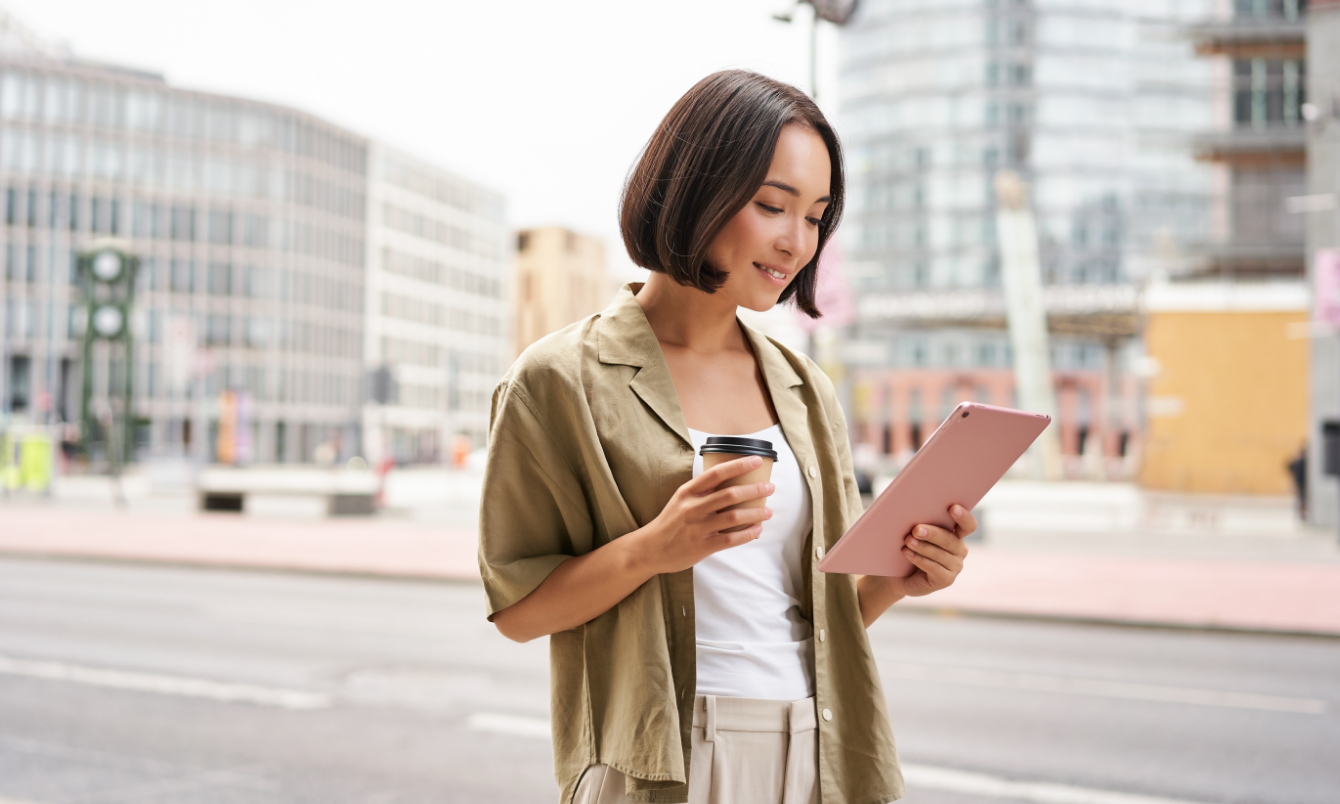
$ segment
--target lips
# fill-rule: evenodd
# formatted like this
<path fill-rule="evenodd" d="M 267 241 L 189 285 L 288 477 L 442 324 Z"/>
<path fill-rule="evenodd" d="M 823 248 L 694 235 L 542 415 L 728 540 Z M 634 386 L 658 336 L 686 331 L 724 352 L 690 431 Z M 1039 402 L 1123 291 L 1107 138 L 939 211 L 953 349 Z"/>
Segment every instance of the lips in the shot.
<path fill-rule="evenodd" d="M 785 282 L 789 280 L 790 275 L 786 273 L 756 262 L 752 265 L 771 278 L 779 282 Z"/>

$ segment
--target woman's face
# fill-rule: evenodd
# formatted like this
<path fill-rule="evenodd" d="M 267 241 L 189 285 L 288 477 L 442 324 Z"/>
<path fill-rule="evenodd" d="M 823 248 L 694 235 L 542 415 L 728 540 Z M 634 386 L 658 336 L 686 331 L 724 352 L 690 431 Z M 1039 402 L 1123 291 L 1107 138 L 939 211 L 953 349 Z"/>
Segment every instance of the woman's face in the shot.
<path fill-rule="evenodd" d="M 724 227 L 708 249 L 707 262 L 730 275 L 717 292 L 739 306 L 758 311 L 771 309 L 794 276 L 813 258 L 818 246 L 820 220 L 828 204 L 830 195 L 831 161 L 823 139 L 810 127 L 790 123 L 782 129 L 766 178 L 753 197 Z"/>

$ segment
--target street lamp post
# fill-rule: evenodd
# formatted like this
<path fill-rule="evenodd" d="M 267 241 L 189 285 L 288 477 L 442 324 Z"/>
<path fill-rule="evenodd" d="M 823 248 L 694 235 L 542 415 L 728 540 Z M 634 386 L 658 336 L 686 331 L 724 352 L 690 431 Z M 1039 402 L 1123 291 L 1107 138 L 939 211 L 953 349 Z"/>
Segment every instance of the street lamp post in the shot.
<path fill-rule="evenodd" d="M 1318 277 L 1319 272 L 1335 272 L 1340 269 L 1335 263 L 1340 260 L 1340 92 L 1330 98 L 1329 108 L 1324 111 L 1316 103 L 1304 103 L 1301 108 L 1302 116 L 1309 126 L 1314 127 L 1319 135 L 1329 133 L 1332 141 L 1329 155 L 1334 178 L 1329 196 L 1311 196 L 1300 199 L 1309 202 L 1296 211 L 1313 212 L 1328 208 L 1332 211 L 1331 255 L 1316 248 L 1313 269 L 1314 288 L 1328 287 L 1335 291 L 1334 284 L 1337 277 Z M 1329 421 L 1322 425 L 1322 474 L 1340 477 L 1340 423 Z M 1318 299 L 1317 309 L 1333 319 L 1336 299 Z M 1337 514 L 1337 532 L 1340 533 L 1340 514 Z M 1333 325 L 1338 322 L 1333 320 L 1326 322 Z"/>
<path fill-rule="evenodd" d="M 811 5 L 813 12 L 810 40 L 810 57 L 809 64 L 810 92 L 811 98 L 817 101 L 818 97 L 817 70 L 817 35 L 820 20 L 824 20 L 839 26 L 846 24 L 856 9 L 859 0 L 798 0 L 791 10 L 773 14 L 774 19 L 781 22 L 791 23 L 794 19 L 794 7 L 802 5 Z"/>

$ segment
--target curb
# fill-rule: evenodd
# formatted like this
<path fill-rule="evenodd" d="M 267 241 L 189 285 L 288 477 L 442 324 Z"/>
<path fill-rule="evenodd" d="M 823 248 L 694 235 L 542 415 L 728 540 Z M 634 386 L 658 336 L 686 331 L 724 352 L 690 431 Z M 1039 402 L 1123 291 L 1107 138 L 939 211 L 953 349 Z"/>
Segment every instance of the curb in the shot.
<path fill-rule="evenodd" d="M 1187 623 L 1115 618 L 1090 617 L 1073 615 L 994 611 L 979 609 L 962 609 L 951 607 L 910 606 L 899 609 L 889 609 L 898 616 L 909 616 L 982 619 L 1045 623 L 1068 624 L 1119 628 L 1219 634 L 1235 634 L 1245 636 L 1316 639 L 1326 641 L 1340 640 L 1340 633 L 1317 631 L 1266 628 L 1206 623 Z"/>
<path fill-rule="evenodd" d="M 179 559 L 165 559 L 137 556 L 112 556 L 90 553 L 47 553 L 0 549 L 0 559 L 5 559 L 136 566 L 228 572 L 248 572 L 281 575 L 298 575 L 310 577 L 327 577 L 360 580 L 376 580 L 421 583 L 444 583 L 448 584 L 482 586 L 482 580 L 459 576 L 329 568 L 251 564 L 236 562 L 201 562 Z"/>

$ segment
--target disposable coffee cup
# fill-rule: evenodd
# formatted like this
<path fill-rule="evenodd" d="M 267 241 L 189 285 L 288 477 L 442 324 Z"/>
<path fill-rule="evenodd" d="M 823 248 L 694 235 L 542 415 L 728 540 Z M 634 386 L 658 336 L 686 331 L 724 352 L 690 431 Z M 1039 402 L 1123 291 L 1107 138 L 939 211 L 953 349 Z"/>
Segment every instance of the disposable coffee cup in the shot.
<path fill-rule="evenodd" d="M 703 471 L 707 471 L 722 463 L 742 458 L 756 456 L 763 459 L 758 467 L 742 475 L 725 481 L 717 488 L 724 488 L 742 485 L 765 483 L 769 481 L 773 465 L 778 458 L 771 441 L 730 436 L 714 436 L 708 438 L 699 452 L 703 461 Z M 766 496 L 744 501 L 724 509 L 724 511 L 747 508 L 760 508 L 766 504 Z M 742 530 L 752 526 L 747 524 L 724 529 L 720 532 L 725 533 Z"/>

